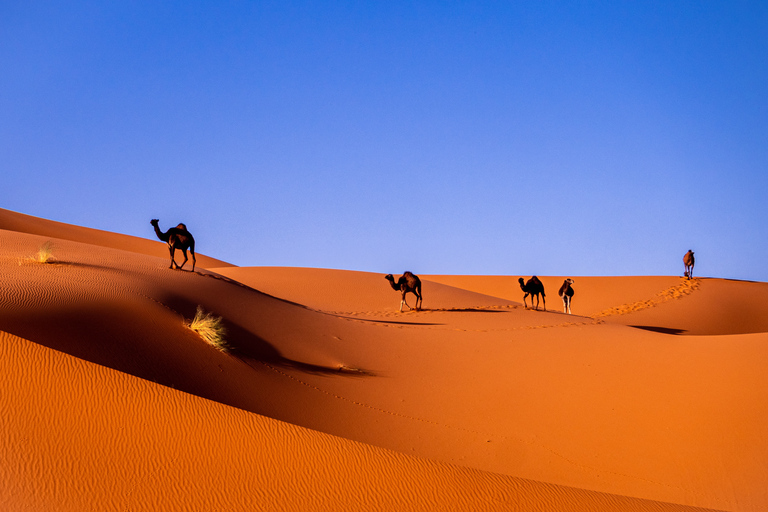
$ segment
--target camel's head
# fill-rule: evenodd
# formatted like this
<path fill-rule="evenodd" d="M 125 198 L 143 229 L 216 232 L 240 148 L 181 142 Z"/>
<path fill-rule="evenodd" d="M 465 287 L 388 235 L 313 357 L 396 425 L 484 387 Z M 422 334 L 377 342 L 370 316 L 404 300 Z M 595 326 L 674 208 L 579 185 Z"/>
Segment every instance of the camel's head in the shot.
<path fill-rule="evenodd" d="M 394 282 L 394 278 L 392 274 L 389 274 L 385 276 L 385 280 L 386 278 L 389 282 L 390 281 Z"/>
<path fill-rule="evenodd" d="M 518 281 L 521 286 L 525 284 L 525 282 L 524 277 L 523 279 L 522 277 L 518 279 Z"/>
<path fill-rule="evenodd" d="M 574 280 L 570 278 L 569 278 L 564 281 L 568 283 L 569 284 L 574 284 Z"/>
<path fill-rule="evenodd" d="M 150 222 L 151 225 L 157 227 L 159 222 L 159 220 L 157 219 L 152 219 Z"/>

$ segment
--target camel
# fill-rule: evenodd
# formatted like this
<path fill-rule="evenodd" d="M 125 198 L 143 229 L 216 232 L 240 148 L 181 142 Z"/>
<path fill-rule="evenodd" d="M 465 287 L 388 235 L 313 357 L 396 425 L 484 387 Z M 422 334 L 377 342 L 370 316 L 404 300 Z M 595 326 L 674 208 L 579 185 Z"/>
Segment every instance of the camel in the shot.
<path fill-rule="evenodd" d="M 527 304 L 525 300 L 529 295 L 531 296 L 532 306 L 533 308 L 533 298 L 536 297 L 536 305 L 535 309 L 538 310 L 539 300 L 539 293 L 541 295 L 544 310 L 546 311 L 545 293 L 543 285 L 537 276 L 532 276 L 526 283 L 522 277 L 518 279 L 521 289 L 521 290 L 525 292 L 524 299 L 524 305 L 527 309 Z"/>
<path fill-rule="evenodd" d="M 558 295 L 562 298 L 564 306 L 564 313 L 571 314 L 571 301 L 573 296 L 575 292 L 571 286 L 574 282 L 574 280 L 569 278 L 565 279 L 563 284 L 558 291 Z"/>
<path fill-rule="evenodd" d="M 188 248 L 192 257 L 192 271 L 194 271 L 196 261 L 194 249 L 195 245 L 194 239 L 187 229 L 185 224 L 181 223 L 174 228 L 170 228 L 167 232 L 163 233 L 159 228 L 158 223 L 159 219 L 154 219 L 150 222 L 153 227 L 158 238 L 162 241 L 167 242 L 169 249 L 171 261 L 170 269 L 174 268 L 181 269 L 188 260 L 187 253 Z M 176 249 L 182 250 L 184 256 L 184 260 L 181 265 L 176 264 L 174 256 Z"/>
<path fill-rule="evenodd" d="M 402 298 L 400 305 L 400 312 L 402 312 L 404 303 L 410 309 L 420 310 L 422 304 L 421 281 L 417 276 L 407 270 L 396 282 L 392 274 L 389 274 L 384 277 L 390 282 L 393 289 L 401 292 Z M 410 292 L 414 294 L 417 298 L 416 301 L 415 308 L 411 308 L 406 301 L 406 294 Z"/>
<path fill-rule="evenodd" d="M 684 255 L 683 260 L 685 267 L 685 275 L 689 280 L 693 277 L 692 275 L 695 262 L 694 253 L 691 249 Z"/>

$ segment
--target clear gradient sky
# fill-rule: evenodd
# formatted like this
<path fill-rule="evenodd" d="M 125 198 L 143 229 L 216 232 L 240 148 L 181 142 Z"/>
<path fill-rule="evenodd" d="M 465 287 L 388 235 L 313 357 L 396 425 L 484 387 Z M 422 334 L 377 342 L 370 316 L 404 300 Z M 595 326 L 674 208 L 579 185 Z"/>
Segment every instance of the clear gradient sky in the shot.
<path fill-rule="evenodd" d="M 196 238 L 198 252 L 243 266 L 306 266 L 398 273 L 408 269 L 420 274 L 590 275 L 681 275 L 683 253 L 695 250 L 698 275 L 768 281 L 768 2 L 753 2 L 442 2 L 140 1 L 0 2 L 0 207 L 53 220 L 154 239 L 149 219 L 158 218 L 163 229 L 184 221 Z"/>

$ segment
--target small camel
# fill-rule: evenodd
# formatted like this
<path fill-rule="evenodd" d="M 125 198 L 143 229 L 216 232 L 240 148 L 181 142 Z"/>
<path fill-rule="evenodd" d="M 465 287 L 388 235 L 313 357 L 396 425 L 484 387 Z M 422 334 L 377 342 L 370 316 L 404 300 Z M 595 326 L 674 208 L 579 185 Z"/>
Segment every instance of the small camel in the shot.
<path fill-rule="evenodd" d="M 693 276 L 693 270 L 695 262 L 694 253 L 691 249 L 684 255 L 683 260 L 685 268 L 685 276 L 690 280 Z"/>
<path fill-rule="evenodd" d="M 533 298 L 536 297 L 536 305 L 535 309 L 538 310 L 539 300 L 539 293 L 543 302 L 543 308 L 546 312 L 546 307 L 545 294 L 543 285 L 537 276 L 532 276 L 526 283 L 523 278 L 519 278 L 518 280 L 521 290 L 525 292 L 524 299 L 524 305 L 527 309 L 526 299 L 530 294 L 532 303 L 531 307 L 533 307 Z"/>
<path fill-rule="evenodd" d="M 415 275 L 407 270 L 396 282 L 392 274 L 385 275 L 385 279 L 389 281 L 392 288 L 401 292 L 402 298 L 400 305 L 400 313 L 403 309 L 403 305 L 406 305 L 410 309 L 420 310 L 422 303 L 422 287 L 420 279 Z M 414 294 L 417 298 L 416 301 L 415 308 L 411 308 L 406 301 L 406 294 L 410 292 Z"/>
<path fill-rule="evenodd" d="M 187 253 L 188 248 L 192 257 L 192 271 L 194 271 L 196 261 L 194 249 L 195 249 L 195 242 L 193 237 L 187 229 L 185 224 L 181 223 L 174 228 L 170 228 L 167 232 L 163 233 L 158 227 L 159 219 L 152 219 L 150 223 L 153 227 L 158 238 L 162 241 L 167 242 L 170 254 L 171 262 L 170 269 L 174 268 L 181 269 L 188 260 Z M 184 256 L 184 260 L 181 265 L 176 264 L 174 256 L 176 249 L 181 250 Z"/>
<path fill-rule="evenodd" d="M 558 291 L 558 295 L 562 298 L 564 306 L 564 313 L 571 314 L 571 301 L 573 296 L 575 292 L 571 286 L 574 282 L 574 280 L 569 278 L 565 279 L 563 284 Z"/>

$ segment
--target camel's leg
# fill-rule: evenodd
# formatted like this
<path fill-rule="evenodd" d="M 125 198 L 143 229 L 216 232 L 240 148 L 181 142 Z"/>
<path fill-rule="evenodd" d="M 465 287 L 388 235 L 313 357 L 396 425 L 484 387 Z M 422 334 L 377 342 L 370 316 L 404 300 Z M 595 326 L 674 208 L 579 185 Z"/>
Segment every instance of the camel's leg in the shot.
<path fill-rule="evenodd" d="M 171 245 L 169 245 L 169 250 L 171 261 L 170 269 L 174 269 L 175 261 L 175 247 Z"/>
<path fill-rule="evenodd" d="M 194 250 L 195 249 L 190 248 L 190 252 L 192 257 L 192 271 L 194 272 L 196 261 Z"/>
<path fill-rule="evenodd" d="M 413 289 L 415 290 L 410 290 L 411 294 L 412 292 L 416 298 L 415 301 L 415 305 L 413 309 L 417 310 L 417 312 L 420 308 L 420 296 L 417 290 Z"/>
<path fill-rule="evenodd" d="M 528 308 L 526 300 L 527 296 L 528 298 L 528 294 L 527 292 L 524 296 L 524 308 L 526 309 Z M 532 300 L 532 306 L 533 304 L 533 298 Z"/>
<path fill-rule="evenodd" d="M 179 269 L 182 269 L 184 265 L 188 260 L 187 253 L 187 249 L 182 247 L 181 250 L 184 256 L 184 259 L 181 265 L 176 267 Z"/>
<path fill-rule="evenodd" d="M 542 292 L 541 297 L 543 304 L 543 310 L 546 311 L 546 299 L 544 294 Z"/>
<path fill-rule="evenodd" d="M 567 295 L 564 294 L 562 297 L 564 308 L 564 313 L 567 313 Z"/>

